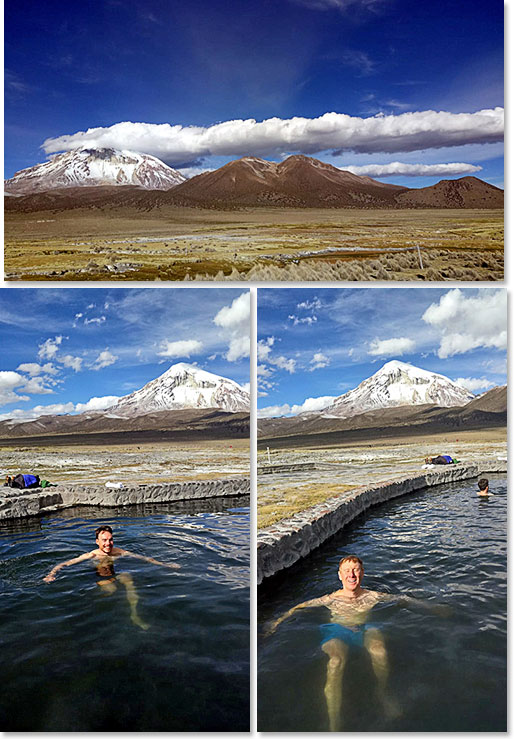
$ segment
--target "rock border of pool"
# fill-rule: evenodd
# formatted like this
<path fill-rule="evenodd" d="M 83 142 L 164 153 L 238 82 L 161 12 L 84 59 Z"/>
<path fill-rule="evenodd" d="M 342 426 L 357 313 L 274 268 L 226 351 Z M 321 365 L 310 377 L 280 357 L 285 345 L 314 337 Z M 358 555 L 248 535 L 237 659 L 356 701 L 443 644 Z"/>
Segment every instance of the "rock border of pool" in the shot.
<path fill-rule="evenodd" d="M 0 489 L 0 520 L 16 519 L 32 516 L 38 516 L 76 506 L 86 505 L 104 507 L 135 505 L 146 503 L 159 503 L 219 497 L 232 497 L 250 494 L 250 477 L 192 481 L 172 483 L 144 484 L 119 488 L 110 488 L 100 485 L 59 484 L 55 487 L 30 489 L 23 490 L 7 488 Z"/>
<path fill-rule="evenodd" d="M 338 496 L 333 497 L 257 533 L 257 585 L 261 584 L 264 580 L 293 565 L 342 529 L 366 509 L 400 496 L 434 486 L 461 480 L 477 478 L 482 474 L 507 472 L 507 461 L 493 460 L 489 462 L 445 467 L 424 472 L 418 476 L 397 478 L 378 483 L 371 486 L 359 486 Z"/>

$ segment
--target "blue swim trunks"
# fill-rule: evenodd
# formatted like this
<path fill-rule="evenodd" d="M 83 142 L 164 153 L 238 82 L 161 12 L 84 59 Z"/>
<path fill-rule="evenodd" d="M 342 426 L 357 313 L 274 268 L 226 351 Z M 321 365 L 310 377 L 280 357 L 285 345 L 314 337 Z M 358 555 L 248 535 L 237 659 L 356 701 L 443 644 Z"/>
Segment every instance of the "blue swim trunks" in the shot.
<path fill-rule="evenodd" d="M 347 627 L 337 623 L 320 624 L 321 637 L 322 637 L 320 644 L 322 645 L 332 639 L 339 639 L 349 646 L 360 647 L 364 647 L 364 634 L 368 629 L 378 629 L 378 624 L 364 624 L 353 627 Z"/>

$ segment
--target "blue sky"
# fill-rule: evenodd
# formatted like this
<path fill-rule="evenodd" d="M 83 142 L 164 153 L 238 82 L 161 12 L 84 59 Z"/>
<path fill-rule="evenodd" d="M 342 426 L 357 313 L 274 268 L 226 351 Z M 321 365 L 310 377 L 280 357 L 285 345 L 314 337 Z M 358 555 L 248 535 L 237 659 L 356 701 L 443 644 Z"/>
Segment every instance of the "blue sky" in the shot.
<path fill-rule="evenodd" d="M 128 394 L 159 376 L 175 363 L 186 362 L 245 385 L 250 381 L 249 353 L 250 349 L 250 293 L 240 289 L 151 289 L 77 289 L 73 288 L 41 289 L 1 288 L 0 293 L 0 344 L 3 348 L 0 366 L 0 417 L 30 418 L 49 413 L 72 413 L 90 409 L 100 409 L 109 404 L 107 399 Z"/>
<path fill-rule="evenodd" d="M 429 186 L 443 177 L 473 174 L 501 187 L 503 183 L 503 3 L 478 0 L 431 0 L 425 3 L 406 0 L 235 0 L 88 0 L 82 2 L 10 0 L 5 7 L 5 176 L 45 160 L 46 156 L 81 146 L 112 146 L 151 153 L 188 174 L 217 167 L 232 159 L 249 154 L 278 161 L 290 153 L 302 153 L 396 183 L 416 187 Z"/>
<path fill-rule="evenodd" d="M 507 382 L 507 290 L 495 288 L 354 288 L 301 289 L 289 288 L 258 289 L 258 340 L 259 416 L 295 415 L 304 410 L 318 410 L 328 405 L 330 400 L 354 388 L 377 371 L 385 362 L 395 359 L 447 376 L 477 394 Z"/>

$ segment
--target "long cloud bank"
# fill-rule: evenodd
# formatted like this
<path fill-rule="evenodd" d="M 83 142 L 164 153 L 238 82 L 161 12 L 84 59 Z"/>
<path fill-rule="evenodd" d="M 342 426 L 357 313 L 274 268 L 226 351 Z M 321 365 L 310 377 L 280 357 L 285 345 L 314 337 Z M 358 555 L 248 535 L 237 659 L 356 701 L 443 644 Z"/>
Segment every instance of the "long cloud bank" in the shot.
<path fill-rule="evenodd" d="M 312 154 L 329 150 L 336 152 L 377 153 L 409 152 L 426 149 L 498 142 L 503 140 L 504 128 L 504 109 L 498 107 L 470 113 L 454 113 L 432 110 L 389 115 L 379 114 L 373 117 L 363 118 L 332 112 L 313 119 L 297 117 L 285 120 L 273 118 L 259 122 L 253 119 L 227 121 L 208 127 L 187 126 L 136 122 L 121 122 L 108 127 L 98 127 L 45 140 L 42 147 L 47 154 L 68 151 L 85 146 L 124 149 L 151 154 L 172 163 L 178 164 L 206 156 L 234 156 L 255 155 L 268 156 L 296 153 Z"/>
<path fill-rule="evenodd" d="M 411 164 L 399 162 L 392 162 L 387 164 L 374 164 L 358 166 L 346 166 L 340 168 L 358 175 L 363 175 L 377 178 L 395 176 L 442 176 L 464 174 L 471 174 L 483 170 L 481 166 L 457 162 L 428 165 L 420 164 Z"/>

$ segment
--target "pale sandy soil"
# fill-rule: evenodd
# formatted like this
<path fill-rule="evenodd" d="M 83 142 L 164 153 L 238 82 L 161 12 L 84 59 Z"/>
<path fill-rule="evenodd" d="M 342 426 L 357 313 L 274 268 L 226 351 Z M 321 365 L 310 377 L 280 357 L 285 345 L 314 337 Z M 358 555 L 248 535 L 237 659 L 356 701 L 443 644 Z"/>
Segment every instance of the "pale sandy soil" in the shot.
<path fill-rule="evenodd" d="M 71 211 L 34 214 L 7 213 L 5 221 L 5 272 L 7 280 L 206 280 L 503 280 L 503 210 L 385 210 L 247 209 L 236 211 L 204 211 L 197 209 L 164 208 L 158 211 L 140 212 L 135 216 L 133 211 Z M 421 250 L 421 266 L 417 249 Z"/>
<path fill-rule="evenodd" d="M 34 448 L 18 446 L 0 449 L 0 471 L 3 480 L 6 474 L 33 473 L 52 482 L 78 482 L 90 484 L 112 481 L 132 482 L 169 482 L 249 476 L 250 458 L 248 441 L 237 440 L 194 443 L 155 444 L 112 446 L 99 446 L 40 447 Z"/>
<path fill-rule="evenodd" d="M 310 471 L 259 475 L 258 480 L 258 524 L 259 528 L 291 515 L 337 494 L 339 486 L 342 492 L 350 487 L 366 485 L 421 473 L 425 457 L 448 454 L 465 463 L 507 458 L 506 430 L 495 429 L 472 432 L 458 432 L 427 436 L 416 437 L 409 441 L 404 439 L 354 443 L 347 446 L 336 446 L 328 448 L 311 448 L 274 450 L 270 440 L 270 454 L 272 464 L 289 464 L 301 462 L 315 462 L 318 468 Z M 267 465 L 268 459 L 266 451 L 258 451 L 258 466 Z"/>

